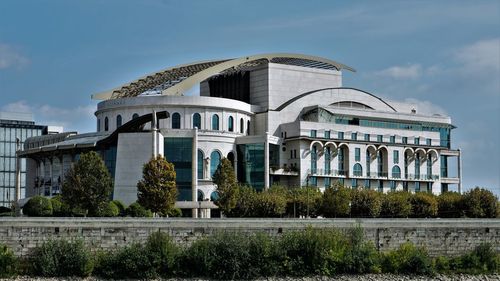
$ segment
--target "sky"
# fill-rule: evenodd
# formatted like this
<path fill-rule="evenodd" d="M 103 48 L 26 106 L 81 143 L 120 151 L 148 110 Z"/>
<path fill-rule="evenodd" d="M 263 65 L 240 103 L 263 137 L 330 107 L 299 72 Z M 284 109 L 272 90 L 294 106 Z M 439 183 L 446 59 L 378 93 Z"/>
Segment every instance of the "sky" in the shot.
<path fill-rule="evenodd" d="M 37 123 L 64 126 L 66 131 L 75 130 L 81 133 L 95 131 L 95 112 L 97 101 L 92 100 L 89 95 L 108 90 L 142 76 L 171 66 L 200 60 L 237 57 L 261 53 L 284 52 L 308 54 L 328 58 L 353 67 L 357 72 L 344 71 L 343 86 L 359 88 L 389 100 L 412 102 L 418 105 L 420 113 L 435 113 L 449 115 L 457 128 L 452 133 L 452 147 L 461 149 L 463 158 L 463 176 L 464 190 L 476 186 L 486 187 L 500 195 L 500 52 L 500 1 L 441 1 L 437 0 L 401 1 L 235 1 L 105 0 L 66 1 L 62 0 L 2 0 L 0 4 L 0 111 L 32 112 Z"/>

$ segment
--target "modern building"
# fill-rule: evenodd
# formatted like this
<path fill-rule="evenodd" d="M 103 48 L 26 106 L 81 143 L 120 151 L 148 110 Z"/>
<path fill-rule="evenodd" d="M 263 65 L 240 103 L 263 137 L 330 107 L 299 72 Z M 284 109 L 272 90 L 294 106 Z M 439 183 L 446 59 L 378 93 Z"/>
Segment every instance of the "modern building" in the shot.
<path fill-rule="evenodd" d="M 279 183 L 290 186 L 315 186 L 328 189 L 336 180 L 347 186 L 368 188 L 386 192 L 393 190 L 424 191 L 437 194 L 455 185 L 460 191 L 460 171 L 453 178 L 448 171 L 448 160 L 453 156 L 460 165 L 460 151 L 452 149 L 451 140 L 452 123 L 450 117 L 438 115 L 423 115 L 415 105 L 385 100 L 365 91 L 342 85 L 342 71 L 355 71 L 350 67 L 325 58 L 294 54 L 263 54 L 234 59 L 214 60 L 180 65 L 151 74 L 92 97 L 101 100 L 96 111 L 96 132 L 87 134 L 68 133 L 29 138 L 21 155 L 27 159 L 27 195 L 40 194 L 54 194 L 64 177 L 64 173 L 83 151 L 98 150 L 114 178 L 114 197 L 128 204 L 136 200 L 136 185 L 142 174 L 142 167 L 153 155 L 162 154 L 175 165 L 179 190 L 178 207 L 189 209 L 204 209 L 201 216 L 208 216 L 206 209 L 213 207 L 212 200 L 216 197 L 215 188 L 211 179 L 221 159 L 225 156 L 232 162 L 239 181 L 260 189 Z M 183 95 L 191 89 L 199 86 L 199 96 Z"/>
<path fill-rule="evenodd" d="M 36 125 L 31 114 L 27 113 L 0 112 L 0 206 L 11 207 L 16 197 L 16 151 L 21 149 L 26 139 L 34 136 L 38 136 L 47 133 L 47 126 Z M 20 198 L 24 198 L 26 181 L 26 159 L 21 159 L 19 164 L 20 168 Z"/>

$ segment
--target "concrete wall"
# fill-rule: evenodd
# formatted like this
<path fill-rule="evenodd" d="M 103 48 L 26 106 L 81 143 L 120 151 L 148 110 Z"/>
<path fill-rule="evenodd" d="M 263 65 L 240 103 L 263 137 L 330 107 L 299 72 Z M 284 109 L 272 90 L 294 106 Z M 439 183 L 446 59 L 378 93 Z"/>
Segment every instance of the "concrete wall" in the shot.
<path fill-rule="evenodd" d="M 275 235 L 294 230 L 300 230 L 306 227 L 348 229 L 359 224 L 364 229 L 366 239 L 372 240 L 379 251 L 391 250 L 408 241 L 427 248 L 431 255 L 458 255 L 471 250 L 481 243 L 489 242 L 500 252 L 500 219 L 364 219 L 360 220 L 348 219 L 303 219 L 299 220 L 287 219 L 147 219 L 121 218 L 3 218 L 0 222 L 0 243 L 4 243 L 13 249 L 17 255 L 27 255 L 31 249 L 50 239 L 59 239 L 81 238 L 91 247 L 108 249 L 118 247 L 134 242 L 144 242 L 150 233 L 157 231 L 162 231 L 168 233 L 178 242 L 185 244 L 189 243 L 203 236 L 219 231 L 242 231 L 251 233 L 262 232 Z"/>

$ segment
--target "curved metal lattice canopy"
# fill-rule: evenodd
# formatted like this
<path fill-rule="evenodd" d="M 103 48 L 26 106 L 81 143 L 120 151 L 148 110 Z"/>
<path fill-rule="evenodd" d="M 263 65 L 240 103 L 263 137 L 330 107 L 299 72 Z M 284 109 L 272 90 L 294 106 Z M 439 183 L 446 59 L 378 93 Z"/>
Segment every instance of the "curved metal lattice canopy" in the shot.
<path fill-rule="evenodd" d="M 346 69 L 351 71 L 355 71 L 353 68 L 331 60 L 319 57 L 297 54 L 264 54 L 234 59 L 214 60 L 193 63 L 172 67 L 146 76 L 109 91 L 93 95 L 92 98 L 102 100 L 114 99 L 139 96 L 140 95 L 181 95 L 193 86 L 214 75 L 223 74 L 249 69 L 269 62 L 274 63 L 330 70 L 337 70 Z"/>

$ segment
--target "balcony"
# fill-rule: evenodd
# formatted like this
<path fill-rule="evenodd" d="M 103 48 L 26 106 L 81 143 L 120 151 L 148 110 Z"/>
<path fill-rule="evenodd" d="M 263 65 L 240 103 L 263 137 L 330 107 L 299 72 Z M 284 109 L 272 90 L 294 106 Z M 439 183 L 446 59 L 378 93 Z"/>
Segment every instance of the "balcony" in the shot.
<path fill-rule="evenodd" d="M 347 170 L 336 170 L 332 169 L 330 170 L 320 169 L 316 169 L 312 170 L 310 168 L 307 172 L 309 175 L 314 176 L 334 177 L 345 177 L 349 175 L 349 171 Z"/>
<path fill-rule="evenodd" d="M 273 175 L 292 176 L 297 176 L 299 175 L 299 171 L 297 169 L 288 167 L 285 167 L 281 168 L 270 168 L 270 174 Z"/>

